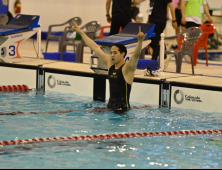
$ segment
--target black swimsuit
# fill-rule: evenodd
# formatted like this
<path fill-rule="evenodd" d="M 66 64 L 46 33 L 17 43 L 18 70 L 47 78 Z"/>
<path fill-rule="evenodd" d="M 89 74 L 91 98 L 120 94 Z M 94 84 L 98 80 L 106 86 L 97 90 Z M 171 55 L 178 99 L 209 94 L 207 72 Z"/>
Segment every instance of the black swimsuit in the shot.
<path fill-rule="evenodd" d="M 126 82 L 123 76 L 122 70 L 123 64 L 119 69 L 115 69 L 115 65 L 111 66 L 109 70 L 108 76 L 109 76 L 110 94 L 110 98 L 107 107 L 110 109 L 118 111 L 122 111 L 129 110 L 130 108 L 129 100 L 130 96 L 131 89 L 131 85 Z"/>

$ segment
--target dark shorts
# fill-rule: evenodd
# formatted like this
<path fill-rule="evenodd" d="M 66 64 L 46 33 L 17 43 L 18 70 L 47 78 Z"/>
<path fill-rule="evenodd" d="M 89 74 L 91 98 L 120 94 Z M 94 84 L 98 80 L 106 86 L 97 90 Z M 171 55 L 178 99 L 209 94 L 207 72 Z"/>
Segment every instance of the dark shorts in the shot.
<path fill-rule="evenodd" d="M 186 28 L 195 27 L 199 27 L 201 25 L 199 24 L 194 23 L 196 22 L 192 22 L 188 21 L 187 23 L 186 21 Z"/>

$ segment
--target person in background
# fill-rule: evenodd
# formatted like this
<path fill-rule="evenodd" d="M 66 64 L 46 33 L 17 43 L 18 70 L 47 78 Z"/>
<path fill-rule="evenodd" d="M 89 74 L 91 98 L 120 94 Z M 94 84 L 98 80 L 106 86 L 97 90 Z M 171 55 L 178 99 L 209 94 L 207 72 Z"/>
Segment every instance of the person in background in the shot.
<path fill-rule="evenodd" d="M 213 10 L 210 10 L 210 7 L 208 2 L 206 0 L 207 6 L 209 10 L 210 15 L 213 16 Z"/>
<path fill-rule="evenodd" d="M 181 0 L 181 5 L 182 21 L 181 21 L 183 25 L 186 25 L 186 28 L 195 27 L 199 27 L 202 23 L 202 15 L 205 13 L 207 16 L 210 23 L 213 23 L 213 21 L 209 12 L 209 11 L 206 0 Z M 187 55 L 185 55 L 184 58 L 187 63 L 191 63 L 191 57 Z"/>
<path fill-rule="evenodd" d="M 210 48 L 218 49 L 218 46 L 221 45 L 221 42 L 214 38 L 214 33 L 213 33 L 209 35 L 209 39 L 208 44 L 212 47 Z M 209 12 L 212 17 L 213 15 L 213 10 L 209 10 Z M 210 9 L 210 7 L 207 1 L 207 5 L 208 9 Z M 206 23 L 210 23 L 208 20 L 203 23 L 205 24 Z"/>
<path fill-rule="evenodd" d="M 132 0 L 111 0 L 107 0 L 106 5 L 106 12 L 107 22 L 110 23 L 111 23 L 110 33 L 109 36 L 120 33 L 119 32 L 120 28 L 123 29 L 130 21 L 131 23 L 131 5 L 138 5 L 139 4 L 139 0 L 133 0 L 133 3 Z M 112 1 L 112 16 L 111 18 L 110 13 L 111 1 Z M 131 3 L 132 1 L 132 4 Z"/>
<path fill-rule="evenodd" d="M 131 7 L 131 11 L 132 17 L 136 22 L 136 17 L 140 12 L 140 4 L 145 1 L 147 0 L 139 0 L 139 4 L 137 5 L 136 5 L 132 3 Z"/>
<path fill-rule="evenodd" d="M 144 17 L 142 13 L 139 13 L 136 17 L 136 18 L 135 22 L 138 23 L 143 23 L 143 19 Z"/>
<path fill-rule="evenodd" d="M 175 10 L 175 13 L 177 24 L 178 27 L 176 28 L 175 33 L 177 35 L 182 32 L 182 31 L 186 29 L 186 25 L 184 25 L 181 23 L 182 19 L 181 6 L 181 0 L 172 0 Z M 178 43 L 178 38 L 177 41 Z"/>
<path fill-rule="evenodd" d="M 199 27 L 202 23 L 202 16 L 204 13 L 206 14 L 208 18 L 210 23 L 213 23 L 213 21 L 209 12 L 209 11 L 206 0 L 181 0 L 181 6 L 182 20 L 182 24 L 186 25 L 186 28 L 195 27 Z"/>
<path fill-rule="evenodd" d="M 151 13 L 148 17 L 148 19 L 147 23 L 152 23 L 156 25 L 155 28 L 154 33 L 155 31 L 156 36 L 151 38 L 150 49 L 151 49 L 150 52 L 152 55 L 152 60 L 157 60 L 159 56 L 160 50 L 160 46 L 159 44 L 161 37 L 160 37 L 164 30 L 166 26 L 167 18 L 167 11 L 169 6 L 172 17 L 172 26 L 175 30 L 177 28 L 177 24 L 175 14 L 175 10 L 173 5 L 172 0 L 150 0 L 150 7 L 152 8 Z M 164 70 L 166 69 L 171 59 L 171 57 L 170 55 L 168 59 L 165 55 L 165 63 Z"/>

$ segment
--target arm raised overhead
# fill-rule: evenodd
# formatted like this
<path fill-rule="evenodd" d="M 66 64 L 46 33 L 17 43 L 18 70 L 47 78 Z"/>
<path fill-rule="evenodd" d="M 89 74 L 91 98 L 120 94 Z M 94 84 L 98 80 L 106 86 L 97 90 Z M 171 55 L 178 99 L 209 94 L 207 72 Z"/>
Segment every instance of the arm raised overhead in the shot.
<path fill-rule="evenodd" d="M 97 44 L 84 33 L 74 21 L 73 20 L 74 26 L 71 28 L 81 35 L 82 38 L 86 44 L 90 49 L 94 51 L 101 61 L 105 63 L 107 66 L 110 59 L 110 56 L 102 51 L 99 45 Z"/>

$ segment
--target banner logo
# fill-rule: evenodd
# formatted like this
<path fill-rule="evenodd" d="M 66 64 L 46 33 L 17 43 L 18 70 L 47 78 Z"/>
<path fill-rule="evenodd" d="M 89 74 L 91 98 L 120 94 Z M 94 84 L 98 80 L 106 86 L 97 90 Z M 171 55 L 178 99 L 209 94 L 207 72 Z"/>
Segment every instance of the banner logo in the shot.
<path fill-rule="evenodd" d="M 184 95 L 182 91 L 180 90 L 176 90 L 174 94 L 174 101 L 178 104 L 182 104 L 184 100 Z"/>
<path fill-rule="evenodd" d="M 176 90 L 174 94 L 174 100 L 177 104 L 181 104 L 185 101 L 184 100 L 187 102 L 196 102 L 201 103 L 203 102 L 199 96 L 196 96 L 185 94 L 185 96 L 181 90 Z"/>
<path fill-rule="evenodd" d="M 48 78 L 48 82 L 47 80 L 48 84 L 48 86 L 51 88 L 55 88 L 57 86 L 66 86 L 67 87 L 72 85 L 68 82 L 70 81 L 65 81 L 57 79 L 52 75 L 51 74 Z"/>
<path fill-rule="evenodd" d="M 55 88 L 56 84 L 56 80 L 54 76 L 50 75 L 48 78 L 48 82 L 47 80 L 48 84 L 48 86 L 51 88 Z"/>

